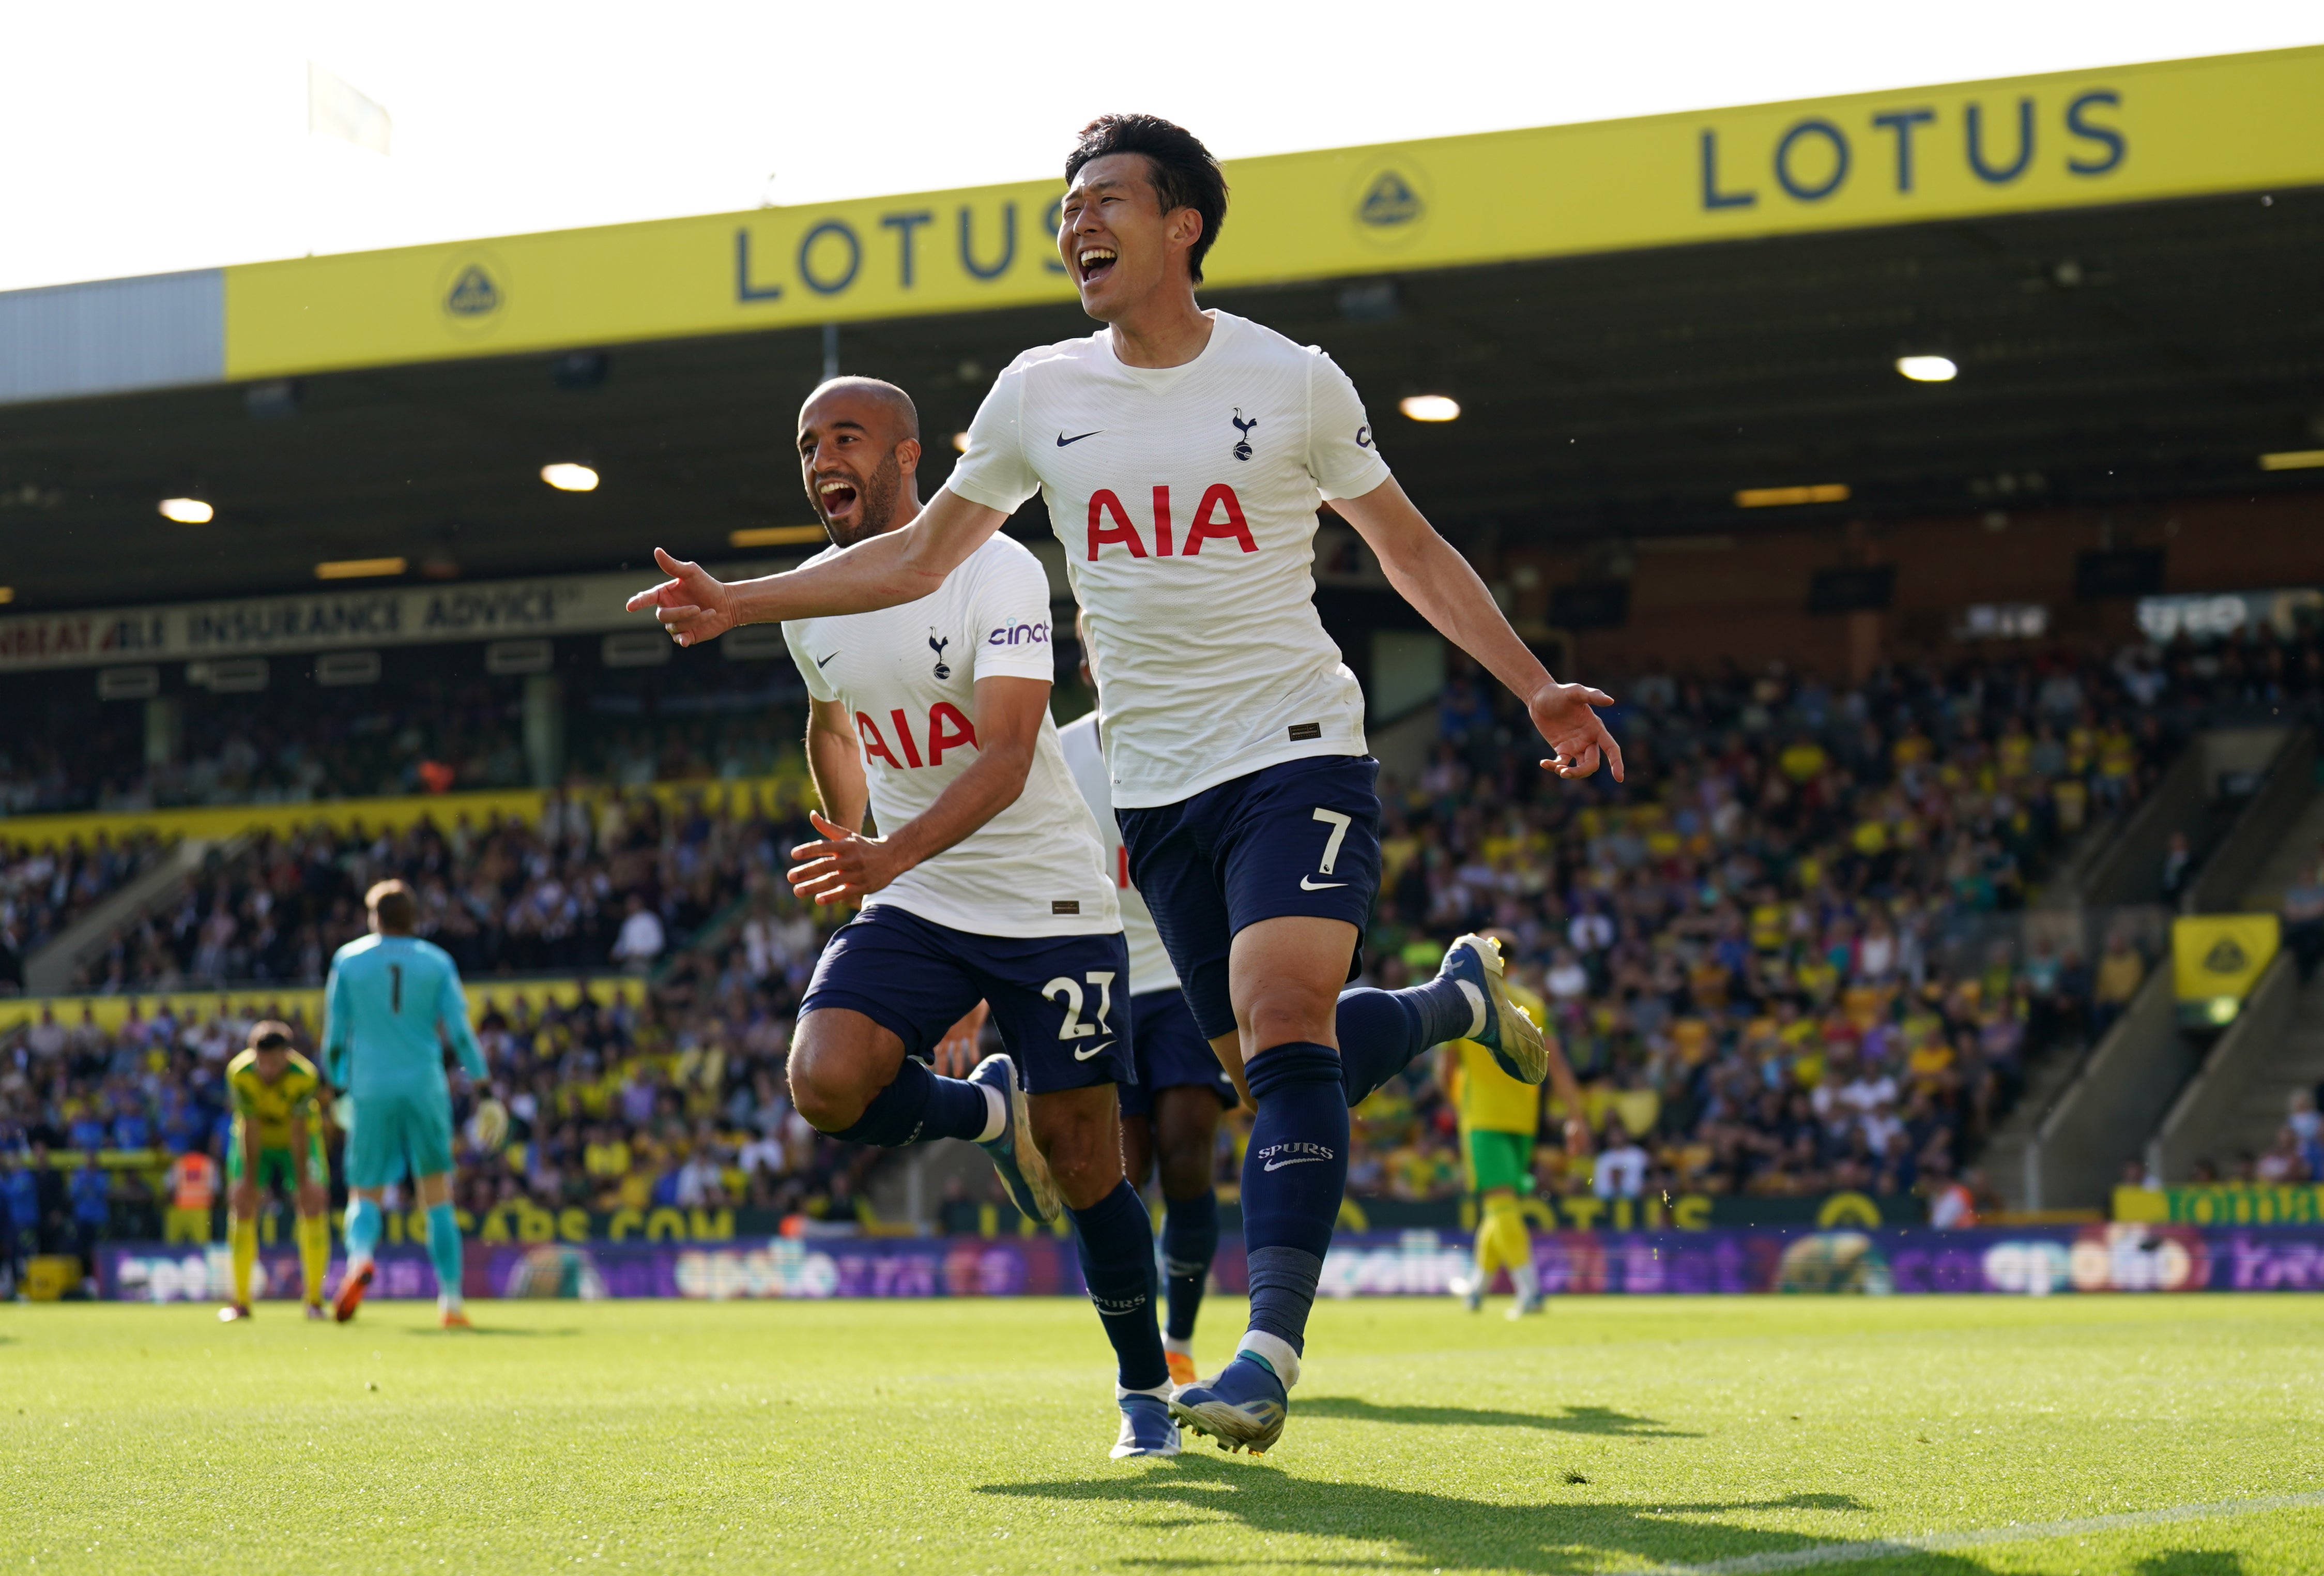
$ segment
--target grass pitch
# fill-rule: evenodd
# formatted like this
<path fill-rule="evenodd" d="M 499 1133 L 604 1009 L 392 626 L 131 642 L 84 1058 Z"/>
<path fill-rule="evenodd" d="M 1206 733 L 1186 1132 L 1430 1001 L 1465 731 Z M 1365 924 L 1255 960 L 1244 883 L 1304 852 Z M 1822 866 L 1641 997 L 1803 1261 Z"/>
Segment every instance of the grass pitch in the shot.
<path fill-rule="evenodd" d="M 1565 1300 L 1526 1324 L 1466 1315 L 1449 1299 L 1325 1304 L 1284 1442 L 1260 1462 L 1194 1442 L 1177 1461 L 1114 1464 L 1109 1358 L 1086 1305 L 1061 1300 L 869 1304 L 478 1303 L 474 1336 L 444 1336 L 424 1307 L 372 1303 L 352 1327 L 309 1326 L 280 1303 L 245 1327 L 220 1327 L 208 1308 L 0 1306 L 0 1571 L 1612 1571 L 1709 1566 L 1729 1574 L 1780 1571 L 2130 1572 L 2157 1576 L 2324 1571 L 2324 1300 L 2293 1297 Z M 1240 1326 L 1240 1305 L 1213 1299 L 1200 1353 L 1214 1366 Z"/>

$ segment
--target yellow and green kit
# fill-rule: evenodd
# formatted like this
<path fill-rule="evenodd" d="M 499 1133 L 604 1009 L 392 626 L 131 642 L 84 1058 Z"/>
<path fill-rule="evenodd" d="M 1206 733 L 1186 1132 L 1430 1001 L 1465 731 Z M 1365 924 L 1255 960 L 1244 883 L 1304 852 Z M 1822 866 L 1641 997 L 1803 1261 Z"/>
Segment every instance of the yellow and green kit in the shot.
<path fill-rule="evenodd" d="M 1532 1285 L 1532 1246 L 1519 1210 L 1519 1199 L 1534 1191 L 1530 1165 L 1541 1119 L 1542 1090 L 1503 1073 L 1488 1047 L 1465 1038 L 1449 1043 L 1452 1053 L 1448 1092 L 1453 1102 L 1471 1193 L 1480 1198 L 1480 1215 L 1475 1241 L 1477 1270 L 1481 1285 L 1500 1267 L 1508 1267 L 1522 1293 Z M 1507 987 L 1513 1001 L 1538 1025 L 1546 1026 L 1545 1003 L 1536 994 L 1512 982 Z"/>

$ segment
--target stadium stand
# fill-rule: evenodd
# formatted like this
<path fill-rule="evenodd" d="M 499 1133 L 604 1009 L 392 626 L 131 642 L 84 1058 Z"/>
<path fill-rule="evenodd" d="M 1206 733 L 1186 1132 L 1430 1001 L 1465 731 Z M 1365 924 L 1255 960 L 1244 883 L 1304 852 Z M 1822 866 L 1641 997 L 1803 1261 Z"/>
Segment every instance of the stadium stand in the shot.
<path fill-rule="evenodd" d="M 2025 932 L 2023 910 L 2072 848 L 2106 838 L 2218 707 L 2307 704 L 2320 671 L 2312 646 L 2125 654 L 2112 663 L 2060 654 L 1886 671 L 1852 690 L 1784 672 L 1683 680 L 1652 672 L 1618 686 L 1629 780 L 1555 785 L 1534 767 L 1519 717 L 1457 670 L 1435 703 L 1436 741 L 1407 780 L 1384 778 L 1387 879 L 1367 948 L 1371 977 L 1391 985 L 1431 969 L 1453 933 L 1491 924 L 1517 937 L 1515 971 L 1546 998 L 1624 1190 L 1644 1195 L 1905 1194 L 1964 1172 L 2040 1057 L 2083 1043 L 2152 964 L 2127 931 L 2085 952 Z M 505 1148 L 476 1146 L 497 1125 L 470 1123 L 460 1202 L 481 1219 L 495 1209 L 736 1208 L 878 1227 L 866 1201 L 889 1158 L 814 1135 L 784 1099 L 783 1060 L 798 998 L 834 918 L 799 910 L 779 876 L 804 827 L 796 794 L 727 814 L 687 797 L 553 793 L 539 824 L 416 822 L 398 833 L 318 826 L 257 837 L 191 884 L 179 904 L 117 933 L 90 976 L 97 990 L 160 998 L 114 1032 L 42 1020 L 8 1035 L 0 1148 L 147 1150 L 150 1163 L 108 1169 L 106 1232 L 143 1230 L 167 1152 L 220 1141 L 220 1068 L 237 1019 L 166 1005 L 202 985 L 251 995 L 315 984 L 332 948 L 358 931 L 364 885 L 399 874 L 422 893 L 422 930 L 459 955 L 481 1002 L 496 978 L 612 971 L 623 921 L 650 912 L 666 938 L 636 1004 L 494 1005 L 482 1025 L 495 1076 L 462 1106 L 497 1100 L 509 1117 Z M 1450 1111 L 1422 1066 L 1361 1110 L 1354 1188 L 1366 1199 L 1423 1202 L 1459 1194 Z M 1589 1192 L 1594 1167 L 1545 1146 L 1537 1177 L 1545 1193 Z M 943 1216 L 1007 1228 L 1013 1213 L 948 1197 Z M 73 1237 L 70 1188 L 45 1208 L 44 1240 Z M 1242 1128 L 1229 1121 L 1218 1163 L 1231 1182 Z M 669 756 L 666 739 L 639 722 L 640 749 Z"/>
<path fill-rule="evenodd" d="M 295 802 L 520 786 L 531 780 L 521 733 L 522 678 L 481 676 L 433 650 L 396 651 L 386 681 L 345 688 L 290 682 L 257 695 L 182 688 L 169 696 L 171 737 L 156 742 L 143 712 L 120 703 L 93 707 L 80 685 L 25 686 L 0 705 L 0 811 L 14 815 L 78 811 L 136 811 L 183 806 Z M 560 675 L 567 774 L 578 784 L 626 784 L 768 775 L 796 751 L 804 726 L 804 691 L 786 662 L 759 660 L 624 672 L 576 661 Z"/>

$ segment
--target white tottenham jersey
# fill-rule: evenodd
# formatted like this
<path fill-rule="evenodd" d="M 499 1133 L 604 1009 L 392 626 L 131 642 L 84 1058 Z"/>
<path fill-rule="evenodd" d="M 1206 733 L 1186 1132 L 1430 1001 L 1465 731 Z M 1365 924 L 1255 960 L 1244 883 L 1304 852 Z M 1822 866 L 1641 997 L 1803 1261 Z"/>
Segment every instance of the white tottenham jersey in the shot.
<path fill-rule="evenodd" d="M 784 623 L 784 637 L 810 693 L 819 701 L 843 703 L 853 716 L 867 774 L 871 809 L 881 831 L 892 831 L 920 814 L 977 758 L 973 685 L 980 677 L 1018 676 L 1054 681 L 1047 578 L 1034 556 L 1019 544 L 996 533 L 925 598 L 879 611 Z M 888 904 L 932 922 L 976 934 L 1019 938 L 1118 932 L 1121 922 L 1099 833 L 1063 759 L 1054 722 L 1046 714 L 1021 796 L 974 832 L 866 899 L 866 908 Z"/>
<path fill-rule="evenodd" d="M 1363 496 L 1388 478 L 1353 385 L 1328 357 L 1230 313 L 1214 311 L 1211 339 L 1195 360 L 1167 370 L 1128 367 L 1114 356 L 1107 331 L 1024 353 L 999 376 L 971 426 L 967 448 L 945 486 L 967 500 L 1011 513 L 1037 490 L 1044 495 L 1087 626 L 1115 807 L 1141 808 L 1171 803 L 1271 765 L 1308 756 L 1364 754 L 1361 690 L 1323 627 L 1314 604 L 1313 549 L 1320 499 Z"/>
<path fill-rule="evenodd" d="M 1096 823 L 1102 844 L 1109 848 L 1108 865 L 1113 874 L 1130 958 L 1130 993 L 1177 988 L 1180 983 L 1154 923 L 1148 904 L 1130 881 L 1127 852 L 1111 806 L 1109 774 L 1101 746 L 1098 715 L 1093 711 L 1057 730 L 1063 757 Z"/>

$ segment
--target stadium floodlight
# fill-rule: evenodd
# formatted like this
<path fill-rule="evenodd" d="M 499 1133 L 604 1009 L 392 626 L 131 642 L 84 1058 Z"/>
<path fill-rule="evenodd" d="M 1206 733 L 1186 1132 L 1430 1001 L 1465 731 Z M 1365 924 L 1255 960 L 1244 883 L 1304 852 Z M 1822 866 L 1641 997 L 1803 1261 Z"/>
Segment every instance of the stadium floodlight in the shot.
<path fill-rule="evenodd" d="M 187 497 L 176 497 L 161 500 L 158 506 L 160 514 L 172 522 L 187 524 L 201 524 L 209 523 L 215 518 L 215 510 L 211 505 L 202 500 Z"/>
<path fill-rule="evenodd" d="M 315 566 L 316 577 L 322 579 L 337 579 L 396 576 L 405 573 L 408 561 L 401 557 L 379 558 L 321 561 Z"/>
<path fill-rule="evenodd" d="M 2274 471 L 2315 468 L 2324 468 L 2324 449 L 2264 453 L 2258 457 L 2263 470 Z"/>
<path fill-rule="evenodd" d="M 1937 383 L 1951 381 L 1958 375 L 1959 369 L 1955 362 L 1946 357 L 1936 355 L 1908 355 L 1898 357 L 1895 364 L 1897 371 L 1904 377 L 1916 382 Z"/>
<path fill-rule="evenodd" d="M 554 463 L 543 467 L 540 472 L 541 478 L 549 485 L 559 490 L 573 492 L 586 492 L 595 490 L 599 486 L 599 473 L 588 467 L 575 463 Z"/>
<path fill-rule="evenodd" d="M 1734 504 L 1742 508 L 1782 506 L 1847 501 L 1851 495 L 1848 484 L 1828 483 L 1800 486 L 1778 487 L 1740 489 L 1734 496 Z"/>
<path fill-rule="evenodd" d="M 0 606 L 14 602 L 15 593 L 14 586 L 0 586 Z"/>
<path fill-rule="evenodd" d="M 1439 394 L 1419 394 L 1406 397 L 1399 402 L 1399 410 L 1407 419 L 1423 422 L 1444 422 L 1456 420 L 1462 414 L 1460 403 L 1449 396 Z"/>

